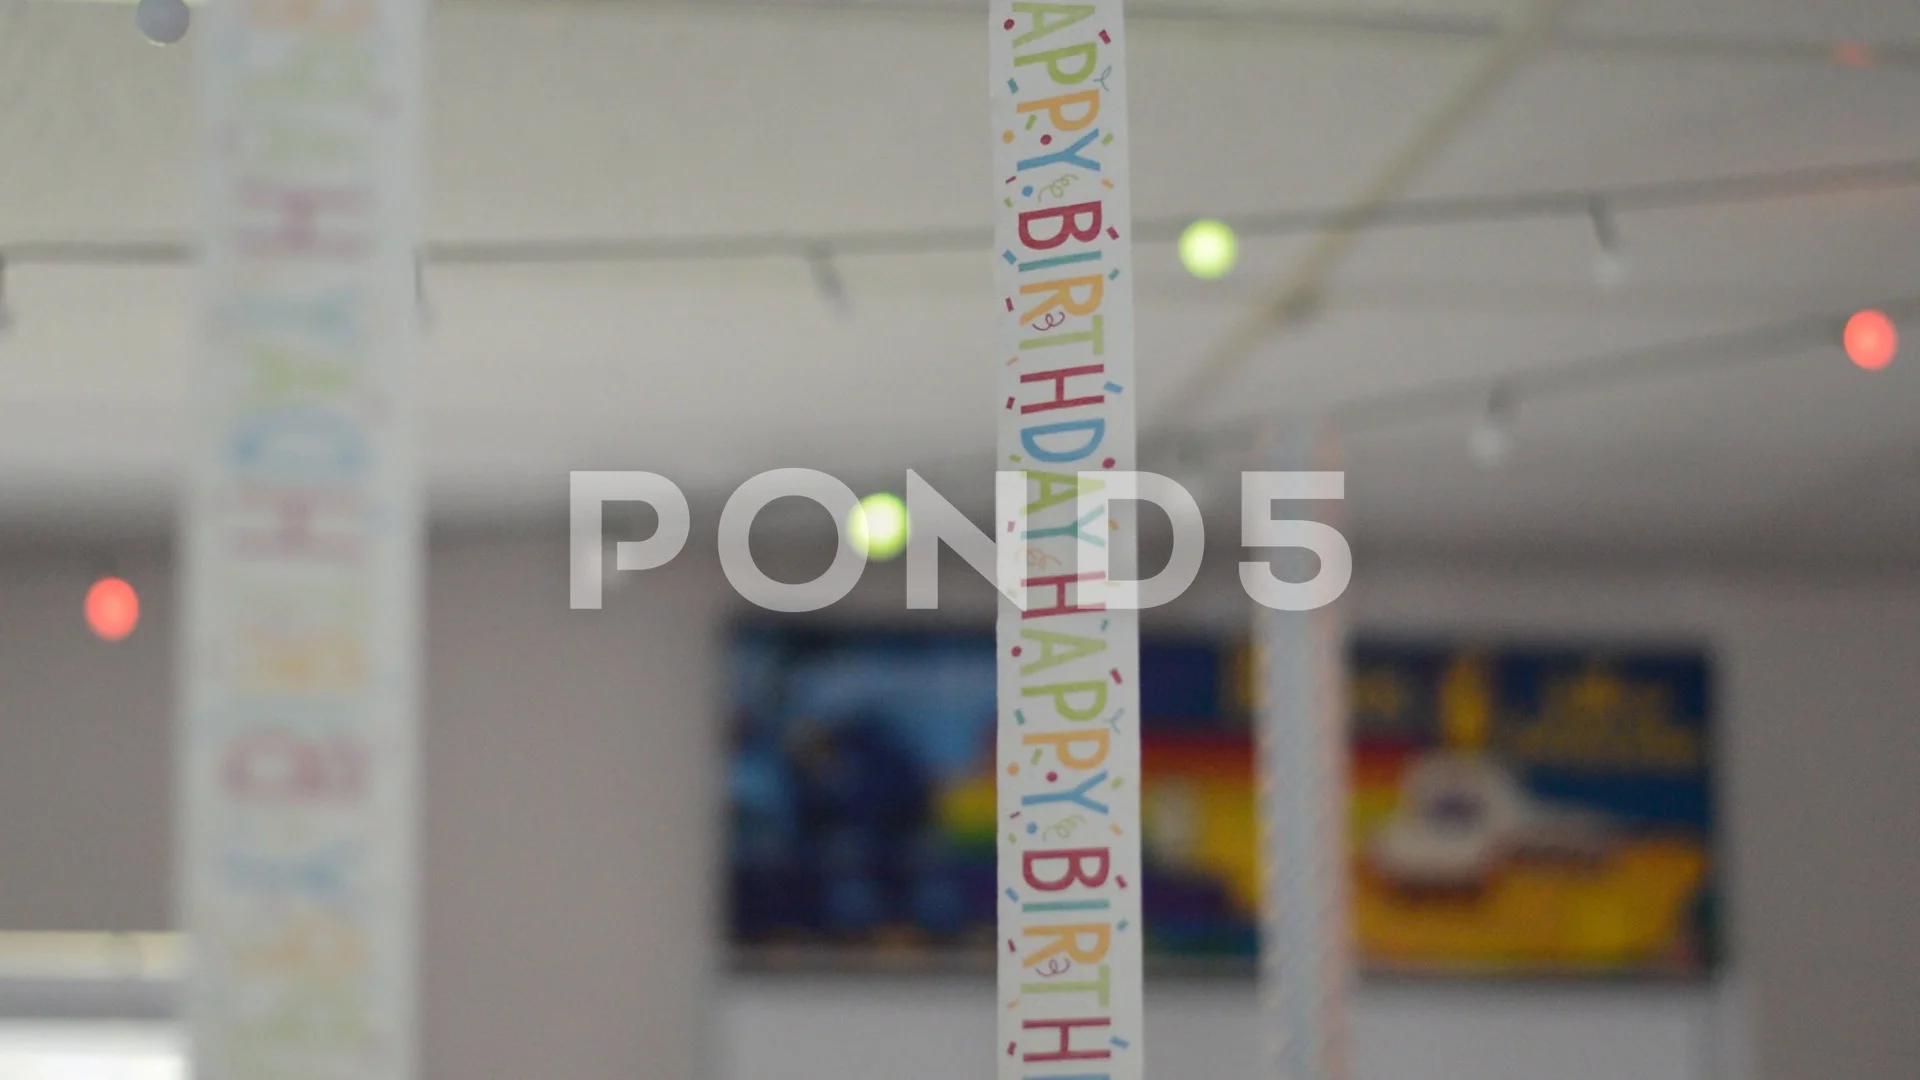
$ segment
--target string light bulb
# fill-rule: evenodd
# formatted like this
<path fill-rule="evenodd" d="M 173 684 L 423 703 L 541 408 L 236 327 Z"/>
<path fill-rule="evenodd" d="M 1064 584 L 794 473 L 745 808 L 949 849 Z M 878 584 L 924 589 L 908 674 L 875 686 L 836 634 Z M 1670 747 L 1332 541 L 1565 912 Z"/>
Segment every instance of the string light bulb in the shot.
<path fill-rule="evenodd" d="M 105 576 L 96 580 L 89 589 L 84 600 L 84 615 L 90 629 L 100 639 L 110 642 L 118 642 L 127 638 L 137 627 L 140 616 L 140 602 L 136 590 L 125 580 L 116 576 Z"/>
<path fill-rule="evenodd" d="M 1233 270 L 1237 262 L 1237 237 L 1232 228 L 1219 220 L 1202 219 L 1192 222 L 1183 232 L 1179 241 L 1179 256 L 1185 269 L 1196 278 L 1211 281 L 1223 278 Z"/>
<path fill-rule="evenodd" d="M 1865 309 L 1856 313 L 1848 319 L 1842 334 L 1843 347 L 1851 362 L 1863 370 L 1876 371 L 1886 368 L 1896 356 L 1898 349 L 1898 331 L 1892 320 L 1882 312 L 1874 309 Z"/>
<path fill-rule="evenodd" d="M 851 512 L 846 523 L 847 540 L 853 548 L 871 560 L 884 562 L 895 558 L 905 550 L 909 537 L 910 522 L 906 505 L 900 497 L 891 493 L 883 492 L 865 496 Z"/>
<path fill-rule="evenodd" d="M 1841 66 L 1861 70 L 1873 68 L 1878 65 L 1879 59 L 1878 52 L 1871 46 L 1857 41 L 1841 41 L 1833 44 L 1831 54 L 1835 62 Z"/>

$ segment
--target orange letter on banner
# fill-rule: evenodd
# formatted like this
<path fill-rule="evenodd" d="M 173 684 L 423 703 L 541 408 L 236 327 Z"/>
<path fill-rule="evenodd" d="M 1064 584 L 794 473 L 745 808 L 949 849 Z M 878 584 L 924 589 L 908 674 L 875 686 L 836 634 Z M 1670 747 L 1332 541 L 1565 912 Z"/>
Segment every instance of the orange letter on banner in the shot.
<path fill-rule="evenodd" d="M 1078 770 L 1089 770 L 1103 763 L 1110 750 L 1110 738 L 1108 729 L 1103 728 L 1094 732 L 1038 734 L 1023 737 L 1023 745 L 1051 745 L 1060 764 L 1066 768 Z M 1087 754 L 1077 753 L 1072 749 L 1077 743 L 1094 743 L 1094 749 Z"/>
<path fill-rule="evenodd" d="M 1023 322 L 1028 322 L 1056 307 L 1063 307 L 1072 315 L 1091 315 L 1098 310 L 1104 297 L 1105 277 L 1098 275 L 1023 285 L 1020 291 L 1022 295 L 1048 294 L 1050 298 L 1044 303 L 1020 316 Z M 1075 288 L 1090 289 L 1090 296 L 1085 301 L 1076 301 L 1072 295 Z"/>
<path fill-rule="evenodd" d="M 1035 966 L 1044 960 L 1065 953 L 1073 960 L 1095 965 L 1105 958 L 1111 944 L 1112 928 L 1106 924 L 1087 923 L 1055 926 L 1034 927 L 1023 930 L 1023 936 L 1051 938 L 1053 943 L 1023 959 L 1024 966 Z M 1083 937 L 1092 937 L 1093 943 L 1082 948 L 1079 940 Z"/>
<path fill-rule="evenodd" d="M 1092 124 L 1100 112 L 1100 91 L 1089 90 L 1035 101 L 1021 103 L 1018 107 L 1018 112 L 1024 114 L 1045 110 L 1056 130 L 1067 132 L 1081 130 Z M 1077 118 L 1068 118 L 1063 109 L 1074 105 L 1088 105 L 1084 116 Z"/>

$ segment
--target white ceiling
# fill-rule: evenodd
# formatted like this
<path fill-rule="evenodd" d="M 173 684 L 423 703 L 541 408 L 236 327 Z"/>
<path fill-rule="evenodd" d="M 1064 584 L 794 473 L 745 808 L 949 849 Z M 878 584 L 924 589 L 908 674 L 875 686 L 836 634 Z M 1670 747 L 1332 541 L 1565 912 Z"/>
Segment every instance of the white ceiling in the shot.
<path fill-rule="evenodd" d="M 436 241 L 702 237 L 984 227 L 989 219 L 983 2 L 892 0 L 883 11 L 816 11 L 807 0 L 609 3 L 439 3 L 433 20 L 430 237 Z M 430 276 L 435 319 L 426 362 L 426 455 L 442 507 L 501 511 L 559 500 L 567 467 L 651 468 L 708 490 L 761 468 L 804 463 L 880 483 L 908 468 L 987 471 L 993 427 L 989 265 L 983 253 L 841 258 L 852 314 L 824 304 L 803 261 L 787 258 L 599 266 L 437 267 Z M 1250 240 L 1236 277 L 1211 287 L 1184 277 L 1164 243 L 1141 250 L 1139 317 L 1142 416 L 1154 425 L 1191 428 L 1538 369 L 1920 294 L 1920 187 L 1621 214 L 1633 273 L 1615 292 L 1594 286 L 1591 230 L 1582 218 L 1400 228 L 1372 232 L 1336 274 L 1320 318 L 1270 341 L 1195 415 L 1169 415 L 1167 404 L 1208 352 L 1297 259 L 1310 238 Z M 1807 347 L 1708 372 L 1675 351 L 1675 375 L 1522 402 L 1515 457 L 1505 470 L 1476 471 L 1465 449 L 1471 406 L 1349 433 L 1353 532 L 1372 543 L 1920 558 L 1920 355 L 1873 376 L 1851 370 L 1835 350 Z M 1920 158 L 1920 70 L 1901 49 L 1920 40 L 1920 7 L 1903 0 L 1588 0 L 1574 5 L 1565 42 L 1533 55 L 1407 193 L 1418 198 L 1575 189 Z M 1354 196 L 1493 45 L 1485 31 L 1514 5 L 1485 0 L 1371 0 L 1315 10 L 1289 0 L 1141 0 L 1132 33 L 1136 214 L 1156 220 L 1338 207 Z M 15 263 L 7 282 L 17 326 L 0 344 L 0 520 L 165 500 L 178 466 L 191 282 L 188 270 Z M 191 230 L 190 50 L 145 46 L 121 5 L 0 0 L 0 251 L 23 242 L 185 238 Z M 1871 44 L 1888 62 L 1864 70 L 1824 58 L 1838 39 Z M 1369 31 L 1331 32 L 1358 12 L 1376 21 Z M 1308 18 L 1201 18 L 1231 10 Z"/>

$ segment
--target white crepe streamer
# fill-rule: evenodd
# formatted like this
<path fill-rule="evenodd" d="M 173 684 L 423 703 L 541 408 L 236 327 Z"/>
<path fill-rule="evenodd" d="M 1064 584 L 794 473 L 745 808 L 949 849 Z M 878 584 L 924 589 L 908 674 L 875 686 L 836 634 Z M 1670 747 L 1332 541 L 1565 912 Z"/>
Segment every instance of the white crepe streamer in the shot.
<path fill-rule="evenodd" d="M 1351 980 L 1347 823 L 1349 797 L 1345 633 L 1339 602 L 1308 612 L 1256 609 L 1255 645 L 1261 681 L 1256 699 L 1263 897 L 1261 952 L 1264 1075 L 1271 1080 L 1350 1080 L 1347 1047 L 1347 997 Z M 1279 439 L 1264 467 L 1278 471 L 1327 471 L 1332 450 L 1311 427 L 1299 427 Z M 1278 518 L 1328 520 L 1331 503 L 1308 503 L 1274 515 Z M 1304 573 L 1284 573 L 1291 580 L 1301 580 L 1314 570 L 1309 565 Z M 1276 561 L 1287 567 L 1290 551 Z"/>
<path fill-rule="evenodd" d="M 203 1080 L 407 1080 L 415 1074 L 414 967 L 415 758 L 420 508 L 411 443 L 424 0 L 225 0 L 206 9 L 195 50 L 201 75 L 203 348 L 191 394 L 196 415 L 183 543 L 187 558 L 181 689 L 181 902 L 193 953 L 186 1005 L 195 1075 Z"/>

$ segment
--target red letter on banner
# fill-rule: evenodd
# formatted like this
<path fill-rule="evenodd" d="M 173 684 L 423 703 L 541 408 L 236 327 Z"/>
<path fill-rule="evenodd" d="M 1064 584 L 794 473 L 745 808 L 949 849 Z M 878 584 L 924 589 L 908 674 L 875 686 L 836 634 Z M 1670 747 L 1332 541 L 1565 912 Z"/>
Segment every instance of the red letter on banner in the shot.
<path fill-rule="evenodd" d="M 1092 571 L 1075 575 L 1052 575 L 1025 579 L 1023 586 L 1030 589 L 1039 586 L 1051 586 L 1056 590 L 1055 607 L 1030 609 L 1021 613 L 1024 619 L 1048 617 L 1090 611 L 1106 610 L 1103 602 L 1080 606 L 1069 604 L 1067 598 L 1068 585 L 1076 582 L 1105 580 L 1105 572 Z"/>
<path fill-rule="evenodd" d="M 1098 238 L 1102 225 L 1102 204 L 1096 201 L 1022 213 L 1019 217 L 1018 232 L 1023 245 L 1032 250 L 1045 250 L 1061 246 L 1070 238 L 1089 243 Z M 1031 223 L 1050 218 L 1062 219 L 1059 231 L 1044 240 L 1033 237 L 1031 230 Z M 1077 218 L 1089 215 L 1091 222 L 1083 226 L 1077 225 Z"/>
<path fill-rule="evenodd" d="M 1052 1020 L 1030 1020 L 1023 1023 L 1023 1029 L 1056 1028 L 1059 1038 L 1059 1050 L 1045 1053 L 1025 1053 L 1022 1059 L 1027 1062 L 1040 1062 L 1105 1059 L 1111 1056 L 1111 1050 L 1083 1050 L 1077 1051 L 1070 1049 L 1073 1029 L 1082 1027 L 1095 1028 L 1107 1028 L 1111 1023 L 1110 1019 Z"/>
<path fill-rule="evenodd" d="M 1105 400 L 1103 395 L 1066 399 L 1065 385 L 1068 379 L 1076 376 L 1095 375 L 1105 372 L 1105 365 L 1095 364 L 1021 375 L 1021 383 L 1052 381 L 1056 387 L 1054 400 L 1021 406 L 1021 414 L 1099 404 Z"/>
<path fill-rule="evenodd" d="M 1029 851 L 1023 854 L 1023 878 L 1030 887 L 1043 892 L 1062 891 L 1077 883 L 1093 889 L 1105 884 L 1110 868 L 1110 852 L 1104 848 L 1071 849 L 1048 852 Z M 1050 881 L 1042 881 L 1036 874 L 1036 864 L 1047 861 L 1061 861 L 1067 864 L 1064 873 Z M 1085 869 L 1086 860 L 1095 860 L 1097 869 L 1089 874 Z"/>

